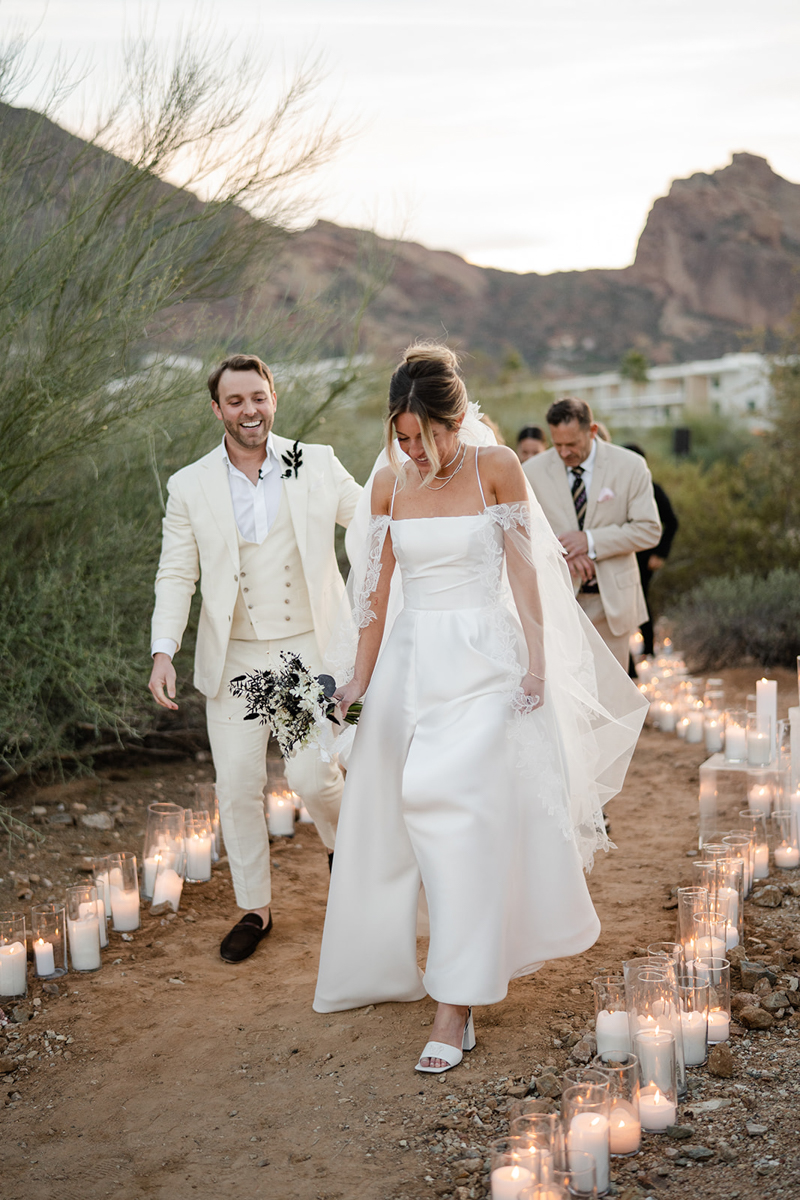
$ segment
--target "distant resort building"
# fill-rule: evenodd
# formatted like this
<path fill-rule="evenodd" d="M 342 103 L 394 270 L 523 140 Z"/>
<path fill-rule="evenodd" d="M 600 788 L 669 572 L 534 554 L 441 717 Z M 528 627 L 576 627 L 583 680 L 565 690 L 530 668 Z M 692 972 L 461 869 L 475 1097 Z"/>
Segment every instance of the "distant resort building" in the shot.
<path fill-rule="evenodd" d="M 742 420 L 753 429 L 764 428 L 771 395 L 768 358 L 758 353 L 729 353 L 718 359 L 650 367 L 645 382 L 634 382 L 616 371 L 547 381 L 543 385 L 557 397 L 573 396 L 587 401 L 595 414 L 618 425 L 647 426 L 678 424 L 692 416 L 715 415 Z"/>

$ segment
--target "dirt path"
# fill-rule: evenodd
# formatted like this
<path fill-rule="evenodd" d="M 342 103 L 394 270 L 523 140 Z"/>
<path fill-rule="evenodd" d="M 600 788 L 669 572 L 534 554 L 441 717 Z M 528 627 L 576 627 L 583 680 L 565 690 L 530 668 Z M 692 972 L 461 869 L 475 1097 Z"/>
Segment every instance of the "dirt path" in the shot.
<path fill-rule="evenodd" d="M 296 837 L 274 845 L 275 930 L 253 958 L 237 967 L 222 963 L 216 949 L 235 911 L 227 866 L 219 865 L 210 884 L 185 887 L 182 911 L 170 921 L 147 914 L 131 942 L 115 934 L 97 975 L 69 975 L 57 999 L 34 985 L 28 1002 L 38 1010 L 32 1021 L 0 1029 L 3 1083 L 2 1200 L 157 1197 L 172 1200 L 223 1194 L 232 1198 L 410 1200 L 438 1195 L 470 1200 L 486 1195 L 483 1157 L 488 1140 L 502 1133 L 510 1096 L 523 1094 L 546 1065 L 563 1070 L 575 1035 L 587 1029 L 592 1013 L 591 978 L 675 929 L 669 891 L 690 878 L 688 851 L 696 844 L 697 770 L 703 751 L 647 729 L 642 737 L 624 791 L 609 808 L 617 851 L 599 861 L 589 883 L 604 928 L 599 943 L 584 955 L 548 965 L 535 976 L 512 984 L 506 1003 L 476 1012 L 478 1047 L 460 1069 L 441 1077 L 420 1077 L 412 1070 L 434 1012 L 430 1001 L 319 1017 L 310 1010 L 328 879 L 326 858 L 314 830 L 300 826 Z M 704 1068 L 692 1072 L 693 1100 L 730 1099 L 717 1114 L 682 1119 L 712 1157 L 686 1158 L 679 1142 L 651 1136 L 646 1152 L 615 1170 L 618 1194 L 756 1199 L 799 1194 L 800 1168 L 794 1136 L 799 1041 L 792 1017 L 770 1031 L 734 1037 L 735 1074 L 732 1080 L 713 1079 Z M 56 811 L 58 803 L 116 810 L 117 829 L 98 835 L 75 825 L 52 831 L 43 847 L 2 865 L 0 908 L 29 907 L 16 894 L 29 889 L 35 903 L 77 876 L 84 858 L 117 845 L 139 851 L 144 808 L 157 795 L 188 804 L 194 781 L 211 776 L 207 767 L 182 762 L 161 771 L 109 772 L 102 778 L 28 793 L 16 803 Z M 798 930 L 796 902 L 790 894 L 777 911 L 748 907 L 749 934 L 777 944 Z M 727 673 L 730 690 L 751 691 L 755 671 Z M 782 672 L 780 710 L 797 701 L 792 676 Z M 747 1136 L 747 1121 L 764 1126 L 764 1133 Z M 800 872 L 782 873 L 781 885 Z"/>

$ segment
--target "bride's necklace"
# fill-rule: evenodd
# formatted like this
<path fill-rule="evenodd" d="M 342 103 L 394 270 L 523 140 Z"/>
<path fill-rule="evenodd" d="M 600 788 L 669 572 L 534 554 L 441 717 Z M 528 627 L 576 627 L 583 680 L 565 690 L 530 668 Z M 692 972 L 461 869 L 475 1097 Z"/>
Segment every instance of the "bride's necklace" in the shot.
<path fill-rule="evenodd" d="M 461 459 L 451 475 L 446 478 L 444 482 L 435 487 L 430 484 L 424 484 L 429 490 L 441 490 L 449 484 L 455 476 L 462 468 L 464 464 L 467 450 L 466 444 L 462 447 L 461 455 Z M 452 465 L 458 456 L 459 452 L 458 449 L 453 458 L 445 465 L 444 469 Z M 439 474 L 433 477 L 439 479 Z"/>

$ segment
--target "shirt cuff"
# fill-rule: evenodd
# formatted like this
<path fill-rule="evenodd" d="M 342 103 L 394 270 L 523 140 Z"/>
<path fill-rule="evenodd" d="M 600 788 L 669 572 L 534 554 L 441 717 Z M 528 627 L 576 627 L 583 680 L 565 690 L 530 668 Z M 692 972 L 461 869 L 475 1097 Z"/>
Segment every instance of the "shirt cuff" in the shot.
<path fill-rule="evenodd" d="M 163 638 L 154 640 L 151 647 L 151 657 L 158 653 L 164 653 L 169 655 L 170 659 L 172 659 L 177 650 L 178 646 L 177 642 L 170 638 Z"/>
<path fill-rule="evenodd" d="M 596 551 L 593 536 L 590 530 L 585 530 L 587 541 L 587 548 L 588 557 L 593 560 L 596 559 Z"/>

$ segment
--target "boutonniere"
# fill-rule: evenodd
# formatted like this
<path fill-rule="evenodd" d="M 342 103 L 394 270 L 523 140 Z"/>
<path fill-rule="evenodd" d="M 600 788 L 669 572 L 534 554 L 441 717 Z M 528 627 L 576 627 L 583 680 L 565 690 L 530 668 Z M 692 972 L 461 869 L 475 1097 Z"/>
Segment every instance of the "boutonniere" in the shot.
<path fill-rule="evenodd" d="M 289 479 L 293 474 L 296 479 L 299 471 L 303 463 L 302 451 L 300 447 L 299 441 L 295 441 L 292 447 L 288 452 L 281 455 L 282 461 L 286 467 L 281 476 L 282 479 Z"/>
<path fill-rule="evenodd" d="M 598 498 L 598 504 L 614 498 L 615 494 L 611 488 L 605 487 L 600 492 Z"/>

